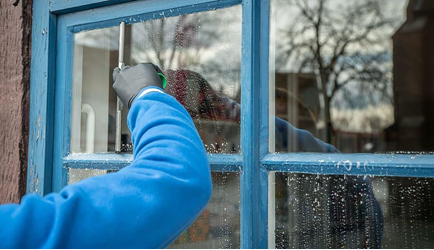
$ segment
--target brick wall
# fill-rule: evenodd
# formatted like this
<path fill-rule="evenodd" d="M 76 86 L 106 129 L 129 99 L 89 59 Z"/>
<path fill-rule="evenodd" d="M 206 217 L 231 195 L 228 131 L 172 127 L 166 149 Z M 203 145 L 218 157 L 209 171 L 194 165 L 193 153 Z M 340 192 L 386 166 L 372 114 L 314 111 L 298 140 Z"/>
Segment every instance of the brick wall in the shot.
<path fill-rule="evenodd" d="M 30 60 L 31 25 L 32 7 L 32 0 L 1 0 L 0 3 L 0 204 L 14 202 L 19 202 L 20 198 L 24 195 L 26 188 L 27 152 L 28 144 L 29 116 Z"/>

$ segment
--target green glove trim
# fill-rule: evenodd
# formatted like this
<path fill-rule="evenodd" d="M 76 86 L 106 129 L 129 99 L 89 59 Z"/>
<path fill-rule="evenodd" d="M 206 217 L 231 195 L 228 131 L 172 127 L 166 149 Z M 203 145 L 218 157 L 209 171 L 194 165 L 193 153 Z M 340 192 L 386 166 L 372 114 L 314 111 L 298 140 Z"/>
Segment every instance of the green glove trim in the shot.
<path fill-rule="evenodd" d="M 158 73 L 159 76 L 162 82 L 162 86 L 164 90 L 167 84 L 167 80 L 164 74 L 160 73 Z"/>

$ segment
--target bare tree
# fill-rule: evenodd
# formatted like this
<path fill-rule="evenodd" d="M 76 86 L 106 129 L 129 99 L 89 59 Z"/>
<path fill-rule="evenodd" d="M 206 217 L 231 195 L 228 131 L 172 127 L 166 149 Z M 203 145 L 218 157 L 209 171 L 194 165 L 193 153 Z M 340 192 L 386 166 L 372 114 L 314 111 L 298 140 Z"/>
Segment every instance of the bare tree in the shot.
<path fill-rule="evenodd" d="M 141 23 L 134 24 L 132 29 L 132 64 L 144 61 L 156 62 L 163 70 L 170 69 L 186 69 L 201 73 L 212 85 L 212 87 L 223 92 L 234 99 L 238 87 L 241 68 L 241 18 L 239 14 L 242 8 L 237 7 L 215 11 L 204 12 L 172 17 L 152 20 Z"/>
<path fill-rule="evenodd" d="M 196 18 L 190 18 L 186 15 L 177 17 L 168 20 L 164 18 L 142 23 L 140 27 L 143 34 L 146 34 L 145 40 L 140 42 L 149 44 L 148 50 L 143 50 L 149 60 L 153 59 L 154 56 L 157 64 L 164 68 L 172 68 L 176 64 L 194 63 L 194 58 L 190 59 L 186 57 L 192 56 L 191 53 L 180 53 L 182 49 L 193 48 L 195 53 L 199 49 L 198 42 L 195 38 L 194 34 L 197 27 L 197 22 Z"/>
<path fill-rule="evenodd" d="M 321 87 L 321 95 L 324 101 L 325 121 L 327 125 L 326 139 L 330 143 L 333 127 L 330 113 L 332 100 L 339 91 L 343 97 L 351 97 L 351 90 L 345 87 L 352 83 L 359 83 L 359 91 L 373 99 L 381 99 L 385 98 L 391 101 L 391 54 L 389 42 L 393 27 L 397 25 L 398 19 L 387 17 L 382 9 L 386 3 L 393 4 L 389 2 L 373 0 L 343 1 L 319 0 L 312 1 L 306 0 L 288 0 L 287 2 L 293 10 L 297 10 L 298 14 L 288 29 L 280 31 L 282 37 L 280 47 L 277 49 L 280 53 L 276 63 L 278 69 L 287 66 L 288 64 L 295 65 L 299 72 L 307 72 L 316 74 Z M 372 94 L 376 91 L 381 94 Z"/>
<path fill-rule="evenodd" d="M 142 23 L 136 25 L 138 29 L 134 31 L 143 35 L 142 39 L 137 41 L 133 46 L 138 47 L 137 51 L 144 53 L 147 60 L 154 61 L 163 68 L 168 69 L 200 66 L 202 53 L 211 47 L 217 41 L 219 41 L 219 37 L 222 33 L 222 30 L 215 27 L 215 23 L 219 21 L 219 17 L 212 12 L 207 12 L 203 13 L 199 13 L 166 18 L 157 19 Z"/>

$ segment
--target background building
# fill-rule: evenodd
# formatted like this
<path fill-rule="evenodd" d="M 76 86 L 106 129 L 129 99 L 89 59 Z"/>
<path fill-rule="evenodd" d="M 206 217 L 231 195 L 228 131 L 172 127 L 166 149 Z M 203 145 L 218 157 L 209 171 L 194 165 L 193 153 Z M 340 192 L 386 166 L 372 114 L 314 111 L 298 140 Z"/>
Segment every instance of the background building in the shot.
<path fill-rule="evenodd" d="M 396 32 L 393 36 L 393 80 L 395 116 L 395 123 L 387 129 L 387 147 L 389 151 L 434 151 L 434 114 L 433 110 L 434 104 L 434 71 L 432 68 L 434 61 L 434 51 L 432 47 L 434 43 L 434 2 L 427 0 L 411 0 L 407 8 L 407 20 Z"/>

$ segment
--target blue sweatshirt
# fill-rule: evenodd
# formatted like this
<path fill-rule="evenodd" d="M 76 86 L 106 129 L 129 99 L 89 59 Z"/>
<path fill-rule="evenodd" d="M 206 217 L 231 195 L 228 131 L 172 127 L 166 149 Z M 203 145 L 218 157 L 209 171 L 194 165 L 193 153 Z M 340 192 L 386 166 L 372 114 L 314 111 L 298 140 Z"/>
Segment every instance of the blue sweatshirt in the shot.
<path fill-rule="evenodd" d="M 132 133 L 132 140 L 134 147 L 134 160 L 131 165 L 115 173 L 86 179 L 76 184 L 65 187 L 60 193 L 54 193 L 43 197 L 33 194 L 26 195 L 19 204 L 0 205 L 0 248 L 163 248 L 172 243 L 198 216 L 205 207 L 211 196 L 211 180 L 209 164 L 205 150 L 192 120 L 186 110 L 172 97 L 166 94 L 154 91 L 137 98 L 132 105 L 128 117 L 128 125 Z"/>
<path fill-rule="evenodd" d="M 340 153 L 335 147 L 316 138 L 312 134 L 306 130 L 296 128 L 288 122 L 280 118 L 275 117 L 275 128 L 276 138 L 275 147 L 277 152 L 283 152 L 288 151 L 291 140 L 296 140 L 296 147 L 295 152 L 310 152 L 333 153 Z"/>

